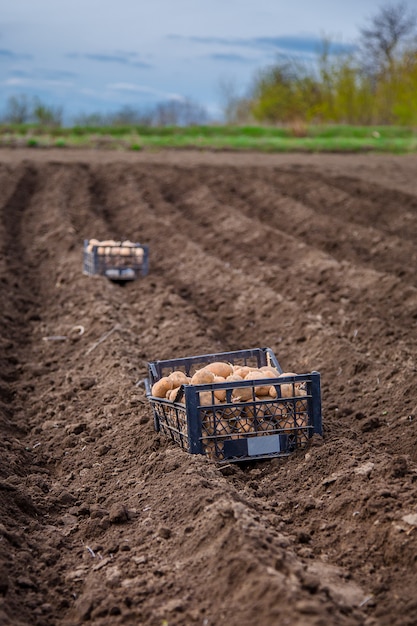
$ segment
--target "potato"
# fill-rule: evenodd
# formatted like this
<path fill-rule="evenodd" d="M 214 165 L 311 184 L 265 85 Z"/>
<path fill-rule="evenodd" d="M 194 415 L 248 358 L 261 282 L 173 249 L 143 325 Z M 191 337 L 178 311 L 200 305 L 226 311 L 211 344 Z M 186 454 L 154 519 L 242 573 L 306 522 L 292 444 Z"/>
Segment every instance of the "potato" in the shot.
<path fill-rule="evenodd" d="M 233 427 L 229 424 L 229 420 L 225 419 L 221 414 L 215 414 L 211 411 L 207 411 L 204 415 L 202 421 L 203 432 L 205 432 L 211 435 L 219 435 L 231 432 L 232 428 Z"/>
<path fill-rule="evenodd" d="M 222 410 L 220 416 L 228 420 L 239 418 L 241 415 L 242 411 L 241 407 L 229 407 L 225 406 Z"/>
<path fill-rule="evenodd" d="M 202 417 L 202 433 L 204 434 L 206 433 L 210 435 L 213 435 L 214 431 L 214 416 L 213 412 L 205 412 Z"/>
<path fill-rule="evenodd" d="M 214 392 L 215 397 L 222 402 L 226 402 L 226 389 L 216 389 Z M 214 382 L 217 383 L 225 382 L 225 378 L 218 376 L 215 375 Z"/>
<path fill-rule="evenodd" d="M 257 369 L 252 367 L 246 366 L 235 366 L 234 369 L 233 373 L 238 375 L 242 377 L 244 379 L 249 372 L 252 371 L 256 370 Z"/>
<path fill-rule="evenodd" d="M 264 419 L 263 419 L 258 422 L 257 427 L 258 431 L 262 433 L 268 433 L 268 431 L 273 431 L 278 426 L 271 421 L 272 420 Z"/>
<path fill-rule="evenodd" d="M 235 439 L 238 438 L 242 438 L 248 434 L 246 433 L 253 432 L 254 428 L 253 420 L 249 419 L 246 417 L 241 417 L 233 422 L 234 430 L 238 432 L 231 437 Z"/>
<path fill-rule="evenodd" d="M 218 389 L 214 391 L 214 394 L 217 400 L 218 400 L 221 402 L 225 402 L 226 400 L 226 390 L 224 389 Z"/>
<path fill-rule="evenodd" d="M 200 406 L 206 406 L 208 405 L 219 404 L 220 402 L 216 397 L 211 391 L 201 391 L 203 392 L 199 392 L 199 402 Z"/>
<path fill-rule="evenodd" d="M 309 418 L 308 415 L 308 408 L 306 400 L 300 400 L 295 402 L 295 408 L 292 402 L 288 403 L 287 410 L 287 419 L 292 427 L 295 424 L 298 427 L 307 427 Z"/>
<path fill-rule="evenodd" d="M 290 398 L 294 396 L 293 389 L 293 384 L 291 383 L 287 383 L 285 384 L 281 384 L 280 387 L 281 393 L 281 397 L 286 398 Z M 297 375 L 291 372 L 285 372 L 280 375 L 280 377 L 288 376 L 292 376 Z"/>
<path fill-rule="evenodd" d="M 163 377 L 157 381 L 153 384 L 151 392 L 153 396 L 161 398 L 165 398 L 169 390 L 173 389 L 173 381 L 167 377 Z"/>
<path fill-rule="evenodd" d="M 285 429 L 283 430 L 294 432 L 294 426 L 305 426 L 307 425 L 306 421 L 308 420 L 307 416 L 302 415 L 298 415 L 294 413 L 294 409 L 291 402 L 281 406 L 281 418 L 279 415 L 275 415 L 277 420 L 280 428 Z"/>
<path fill-rule="evenodd" d="M 293 391 L 293 385 L 290 383 L 280 384 L 281 392 L 281 397 L 285 398 L 289 398 L 295 396 L 301 396 L 308 395 L 304 387 L 304 383 L 295 383 L 294 388 L 294 394 Z M 277 392 L 275 386 L 271 386 L 269 390 L 269 395 L 273 398 L 277 398 Z"/>
<path fill-rule="evenodd" d="M 266 372 L 272 375 L 270 376 L 272 377 L 278 377 L 280 374 L 278 370 L 272 366 L 261 366 L 263 367 L 259 368 L 259 371 Z"/>
<path fill-rule="evenodd" d="M 265 397 L 259 397 L 255 396 L 255 402 L 262 403 L 255 406 L 251 403 L 250 403 L 242 409 L 244 413 L 247 417 L 252 419 L 256 417 L 258 419 L 263 418 L 265 414 L 268 414 L 268 408 L 261 402 Z"/>
<path fill-rule="evenodd" d="M 307 400 L 299 400 L 295 402 L 295 408 L 296 412 L 302 414 L 306 414 L 308 410 Z M 301 395 L 303 394 L 298 394 Z"/>
<path fill-rule="evenodd" d="M 184 384 L 188 384 L 190 380 L 189 377 L 187 377 L 185 373 L 179 370 L 176 370 L 169 374 L 168 378 L 173 381 L 174 386 L 178 387 Z"/>
<path fill-rule="evenodd" d="M 226 378 L 227 383 L 228 382 L 239 381 L 243 380 L 242 376 L 241 376 L 238 374 L 234 373 L 232 374 Z"/>
<path fill-rule="evenodd" d="M 281 397 L 286 398 L 294 397 L 294 395 L 306 395 L 306 392 L 304 388 L 304 383 L 294 383 L 294 387 L 292 383 L 287 383 L 280 385 L 281 389 Z M 284 372 L 278 377 L 293 376 L 297 376 L 297 374 L 290 372 Z"/>
<path fill-rule="evenodd" d="M 215 444 L 213 440 L 205 439 L 202 440 L 204 450 L 206 455 L 211 459 L 215 459 L 216 457 L 216 451 Z"/>
<path fill-rule="evenodd" d="M 205 453 L 210 459 L 218 461 L 224 458 L 223 447 L 223 439 L 221 437 L 213 439 L 205 438 L 202 440 L 203 446 Z"/>
<path fill-rule="evenodd" d="M 205 366 L 204 369 L 212 372 L 216 375 L 225 378 L 233 373 L 233 367 L 230 363 L 222 362 L 214 362 Z"/>
<path fill-rule="evenodd" d="M 238 382 L 243 380 L 240 376 L 235 374 L 232 374 L 226 378 L 224 382 Z M 231 390 L 229 390 L 229 394 L 230 392 L 231 391 L 231 398 L 232 402 L 238 401 L 237 398 L 236 393 L 234 396 L 235 390 Z M 226 401 L 227 397 L 227 390 L 225 389 L 221 390 L 223 395 L 218 395 L 224 399 L 221 401 Z"/>
<path fill-rule="evenodd" d="M 245 387 L 239 387 L 233 388 L 231 396 L 232 402 L 245 402 L 249 400 L 253 399 L 253 388 L 249 386 Z"/>
<path fill-rule="evenodd" d="M 221 418 L 216 420 L 216 430 L 215 434 L 218 436 L 222 436 L 230 434 L 232 432 L 232 428 L 228 420 Z"/>
<path fill-rule="evenodd" d="M 249 372 L 245 378 L 245 380 L 255 380 L 272 378 L 276 378 L 275 374 L 265 371 L 260 371 L 259 370 L 255 371 Z M 255 386 L 255 391 L 256 395 L 260 396 L 264 396 L 269 395 L 270 386 L 268 383 L 267 385 Z"/>
<path fill-rule="evenodd" d="M 205 384 L 210 384 L 214 382 L 214 373 L 208 370 L 204 369 L 201 369 L 196 371 L 194 375 L 192 377 L 190 383 L 194 385 Z"/>
<path fill-rule="evenodd" d="M 168 390 L 166 397 L 169 401 L 174 402 L 177 395 L 180 389 L 180 386 L 176 387 L 172 388 L 174 389 Z"/>

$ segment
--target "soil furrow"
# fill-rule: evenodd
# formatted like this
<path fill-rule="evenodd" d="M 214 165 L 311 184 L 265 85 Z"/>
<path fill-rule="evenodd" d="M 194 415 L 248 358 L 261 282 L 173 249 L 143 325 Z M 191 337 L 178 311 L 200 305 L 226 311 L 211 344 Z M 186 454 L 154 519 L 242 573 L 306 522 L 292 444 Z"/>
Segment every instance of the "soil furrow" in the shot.
<path fill-rule="evenodd" d="M 417 616 L 413 594 L 417 549 L 415 511 L 417 492 L 417 408 L 414 391 L 417 302 L 409 266 L 416 253 L 405 226 L 414 224 L 414 196 L 384 192 L 384 179 L 377 180 L 376 161 L 369 157 L 370 184 L 364 180 L 366 164 L 361 162 L 361 181 L 355 174 L 356 160 L 345 173 L 314 172 L 309 164 L 261 167 L 231 162 L 227 155 L 212 155 L 209 166 L 177 156 L 178 166 L 151 155 L 138 155 L 138 159 L 98 154 L 87 159 L 49 162 L 41 152 L 37 160 L 0 167 L 0 206 L 2 325 L 0 339 L 4 357 L 1 386 L 0 542 L 0 621 L 9 624 L 59 625 L 140 623 L 145 625 L 220 624 L 247 626 L 254 624 L 401 626 L 414 624 Z M 151 411 L 141 384 L 149 360 L 256 346 L 270 345 L 284 366 L 302 370 L 319 369 L 322 376 L 324 436 L 285 459 L 219 468 L 213 461 L 188 454 L 154 430 Z M 82 274 L 82 242 L 86 238 L 128 238 L 150 245 L 150 274 L 124 286 Z M 13 278 L 11 244 L 18 244 L 25 264 Z M 381 245 L 370 259 L 365 249 L 382 231 Z"/>
<path fill-rule="evenodd" d="M 234 183 L 222 184 L 222 177 L 215 177 L 210 185 L 220 204 L 236 207 L 239 211 L 252 218 L 257 217 L 263 222 L 302 241 L 308 245 L 319 249 L 335 258 L 340 262 L 347 262 L 381 272 L 389 271 L 411 285 L 416 286 L 415 276 L 412 270 L 413 262 L 416 258 L 415 239 L 412 234 L 414 221 L 410 199 L 405 208 L 399 207 L 400 220 L 407 223 L 409 228 L 390 228 L 374 215 L 374 211 L 366 204 L 366 200 L 358 200 L 347 195 L 330 207 L 324 198 L 333 197 L 333 179 L 321 180 L 317 194 L 303 194 L 304 176 L 293 176 L 287 181 L 288 174 L 278 171 L 274 177 L 265 178 L 261 175 L 247 175 L 242 182 L 237 175 Z M 364 212 L 368 218 L 351 221 L 352 228 L 346 228 L 349 217 L 349 207 L 356 200 L 355 212 L 360 216 Z M 316 176 L 311 184 L 318 185 Z M 338 233 L 336 238 L 329 233 Z"/>

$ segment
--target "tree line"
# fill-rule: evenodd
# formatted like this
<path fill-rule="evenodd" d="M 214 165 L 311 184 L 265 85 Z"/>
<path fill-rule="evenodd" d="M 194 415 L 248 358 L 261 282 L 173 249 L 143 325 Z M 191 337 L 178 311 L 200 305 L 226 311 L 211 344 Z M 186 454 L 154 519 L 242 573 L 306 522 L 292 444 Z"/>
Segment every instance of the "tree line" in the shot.
<path fill-rule="evenodd" d="M 417 125 L 417 21 L 415 13 L 409 10 L 404 2 L 382 6 L 360 31 L 360 35 L 353 51 L 331 55 L 332 42 L 324 39 L 318 52 L 316 62 L 307 64 L 293 58 L 280 58 L 270 67 L 262 71 L 256 76 L 246 97 L 240 98 L 230 97 L 226 111 L 229 123 L 238 123 L 251 117 L 257 122 L 273 124 L 291 124 L 302 129 L 303 124 L 316 123 L 351 124 L 360 125 L 380 124 Z"/>
<path fill-rule="evenodd" d="M 151 126 L 158 127 L 204 125 L 209 121 L 209 115 L 204 107 L 190 99 L 165 101 L 146 108 L 135 107 L 126 105 L 113 112 L 105 113 L 98 112 L 86 114 L 80 114 L 72 119 L 74 126 L 93 127 L 106 127 Z M 6 109 L 1 121 L 5 124 L 23 125 L 32 124 L 46 128 L 60 128 L 63 123 L 63 107 L 53 107 L 43 102 L 37 97 L 31 98 L 22 94 L 8 98 Z"/>

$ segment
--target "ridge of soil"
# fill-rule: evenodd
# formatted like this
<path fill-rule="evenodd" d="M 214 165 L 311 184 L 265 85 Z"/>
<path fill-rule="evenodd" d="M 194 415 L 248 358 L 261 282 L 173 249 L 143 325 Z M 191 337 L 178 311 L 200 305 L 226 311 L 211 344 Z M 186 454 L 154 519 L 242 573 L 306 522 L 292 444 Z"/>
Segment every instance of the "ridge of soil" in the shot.
<path fill-rule="evenodd" d="M 147 626 L 218 625 L 410 626 L 417 623 L 416 574 L 417 546 L 417 402 L 415 392 L 417 344 L 417 205 L 416 158 L 366 155 L 237 155 L 188 151 L 132 154 L 0 150 L 0 624 L 48 626 L 143 624 Z M 324 437 L 314 436 L 307 448 L 281 459 L 221 467 L 202 456 L 189 455 L 156 431 L 142 383 L 150 360 L 267 346 L 273 349 L 284 370 L 321 373 Z M 124 286 L 82 273 L 82 241 L 87 238 L 127 238 L 150 245 L 150 274 Z"/>

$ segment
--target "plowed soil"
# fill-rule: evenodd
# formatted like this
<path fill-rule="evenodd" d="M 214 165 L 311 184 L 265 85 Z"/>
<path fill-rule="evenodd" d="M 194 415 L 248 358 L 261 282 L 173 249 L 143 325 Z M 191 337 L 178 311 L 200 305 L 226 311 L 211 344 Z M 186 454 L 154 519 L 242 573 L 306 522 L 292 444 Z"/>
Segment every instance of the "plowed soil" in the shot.
<path fill-rule="evenodd" d="M 270 155 L 192 152 L 126 153 L 2 150 L 0 158 L 0 623 L 6 626 L 99 625 L 199 626 L 412 625 L 417 624 L 417 437 L 416 361 L 417 351 L 417 156 Z M 322 373 L 323 437 L 313 436 L 308 447 L 285 458 L 223 467 L 202 456 L 188 454 L 155 430 L 142 383 L 149 361 L 255 347 L 271 347 L 285 371 Z M 127 238 L 150 245 L 149 276 L 123 285 L 82 274 L 82 242 L 87 238 Z"/>

